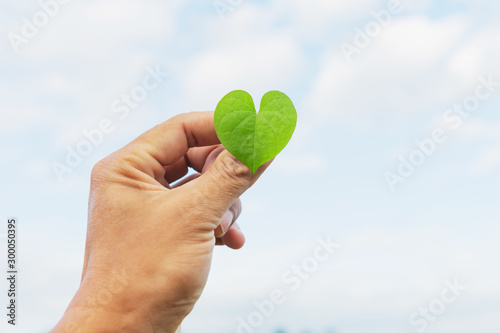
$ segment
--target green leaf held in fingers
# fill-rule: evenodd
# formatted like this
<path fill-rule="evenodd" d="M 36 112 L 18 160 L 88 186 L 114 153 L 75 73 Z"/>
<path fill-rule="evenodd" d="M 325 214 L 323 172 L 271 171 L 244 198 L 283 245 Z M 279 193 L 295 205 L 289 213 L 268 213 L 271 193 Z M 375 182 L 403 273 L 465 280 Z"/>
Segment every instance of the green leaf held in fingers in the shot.
<path fill-rule="evenodd" d="M 297 115 L 294 105 L 288 96 L 278 91 L 270 91 L 263 96 L 259 113 L 257 113 L 252 97 L 246 91 L 236 90 L 224 96 L 217 106 L 214 118 L 215 128 L 220 141 L 228 151 L 250 168 L 253 174 L 263 164 L 272 159 L 283 150 L 290 140 L 296 127 Z"/>

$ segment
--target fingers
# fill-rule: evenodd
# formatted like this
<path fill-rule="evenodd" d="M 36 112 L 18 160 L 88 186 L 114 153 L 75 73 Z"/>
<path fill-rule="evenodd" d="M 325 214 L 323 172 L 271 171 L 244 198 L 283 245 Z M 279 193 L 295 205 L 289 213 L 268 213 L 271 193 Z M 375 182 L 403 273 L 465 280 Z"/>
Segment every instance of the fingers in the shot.
<path fill-rule="evenodd" d="M 165 173 L 164 177 L 168 184 L 170 184 L 183 177 L 188 173 L 188 169 L 185 158 L 181 157 L 179 160 L 171 165 L 167 166 L 164 167 L 165 171 Z"/>
<path fill-rule="evenodd" d="M 242 207 L 240 199 L 238 198 L 231 206 L 228 211 L 225 212 L 221 220 L 221 222 L 217 227 L 215 231 L 215 237 L 219 238 L 223 236 L 229 229 L 233 223 L 234 223 L 241 213 Z"/>
<path fill-rule="evenodd" d="M 216 245 L 226 245 L 233 249 L 239 249 L 243 246 L 245 242 L 245 238 L 236 222 L 237 219 L 241 213 L 242 207 L 240 199 L 237 199 L 230 208 L 223 216 L 220 223 L 216 228 L 214 232 L 214 236 L 216 237 Z M 174 188 L 181 186 L 199 177 L 202 174 L 194 174 L 182 180 L 178 183 L 171 187 Z"/>
<path fill-rule="evenodd" d="M 220 144 L 218 145 L 203 147 L 191 148 L 188 152 L 186 158 L 188 166 L 194 169 L 199 172 L 202 172 L 207 162 L 207 160 L 211 153 L 216 149 L 222 147 Z"/>
<path fill-rule="evenodd" d="M 207 157 L 205 161 L 204 165 L 202 169 L 202 173 L 204 173 L 208 170 L 210 169 L 210 168 L 216 160 L 217 158 L 225 149 L 222 145 L 219 145 L 213 150 L 211 152 Z"/>
<path fill-rule="evenodd" d="M 165 166 L 165 178 L 169 184 L 181 178 L 187 174 L 188 168 L 192 168 L 201 173 L 208 157 L 212 151 L 221 146 L 219 145 L 214 145 L 214 146 L 190 148 L 187 153 L 177 161 L 171 165 Z"/>
<path fill-rule="evenodd" d="M 171 188 L 174 189 L 188 183 L 193 180 L 197 178 L 202 174 L 198 173 L 195 173 L 197 174 L 193 174 L 185 178 L 174 184 Z"/>
<path fill-rule="evenodd" d="M 167 166 L 175 163 L 188 152 L 189 148 L 215 145 L 220 143 L 215 131 L 213 119 L 213 112 L 192 112 L 176 116 L 144 133 L 128 145 L 129 150 L 143 152 L 151 156 L 164 166 Z"/>
<path fill-rule="evenodd" d="M 244 244 L 245 242 L 245 238 L 239 227 L 237 223 L 234 223 L 226 233 L 225 235 L 220 238 L 216 238 L 216 245 L 224 245 L 228 246 L 228 247 L 236 250 L 241 248 Z"/>
<path fill-rule="evenodd" d="M 269 165 L 269 162 L 262 166 L 253 175 L 250 169 L 231 154 L 221 148 L 216 148 L 208 157 L 202 175 L 190 183 L 191 188 L 193 191 L 193 195 L 197 196 L 199 201 L 204 202 L 210 202 L 210 208 L 217 214 L 223 215 L 231 206 L 249 187 L 253 185 L 260 176 Z"/>
<path fill-rule="evenodd" d="M 216 238 L 216 245 L 226 245 L 233 249 L 239 249 L 243 246 L 245 242 L 245 238 L 236 222 L 242 211 L 242 205 L 239 197 L 231 206 L 228 211 L 224 214 L 218 227 L 215 229 L 214 234 Z M 172 186 L 174 188 L 184 185 L 201 176 L 202 174 L 198 173 L 189 176 Z"/>
<path fill-rule="evenodd" d="M 245 239 L 238 226 L 235 222 L 242 212 L 242 205 L 240 200 L 238 197 L 224 214 L 219 225 L 215 228 L 214 235 L 216 238 L 216 244 L 221 245 L 226 245 L 231 248 L 238 249 L 244 245 Z M 201 171 L 205 172 L 210 168 L 217 158 L 220 153 L 225 150 L 223 147 L 210 147 L 212 150 L 209 156 L 203 157 L 201 153 L 198 155 L 202 156 L 199 160 L 204 162 L 205 164 Z M 200 177 L 202 173 L 196 173 L 178 182 L 172 186 L 173 189 L 184 185 Z M 171 166 L 175 169 L 177 163 Z M 202 153 L 206 155 L 206 151 Z"/>

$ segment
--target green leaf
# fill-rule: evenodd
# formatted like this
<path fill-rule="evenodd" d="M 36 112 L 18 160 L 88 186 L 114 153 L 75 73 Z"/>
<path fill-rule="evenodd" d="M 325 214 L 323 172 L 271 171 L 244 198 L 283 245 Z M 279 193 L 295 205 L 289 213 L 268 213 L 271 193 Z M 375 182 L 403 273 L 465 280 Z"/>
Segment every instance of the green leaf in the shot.
<path fill-rule="evenodd" d="M 295 107 L 288 96 L 278 91 L 270 91 L 263 96 L 259 113 L 257 113 L 252 97 L 246 91 L 236 90 L 224 96 L 217 106 L 214 118 L 215 128 L 220 141 L 228 151 L 250 168 L 253 174 L 263 164 L 272 159 L 283 150 L 290 140 L 296 127 L 297 117 Z"/>

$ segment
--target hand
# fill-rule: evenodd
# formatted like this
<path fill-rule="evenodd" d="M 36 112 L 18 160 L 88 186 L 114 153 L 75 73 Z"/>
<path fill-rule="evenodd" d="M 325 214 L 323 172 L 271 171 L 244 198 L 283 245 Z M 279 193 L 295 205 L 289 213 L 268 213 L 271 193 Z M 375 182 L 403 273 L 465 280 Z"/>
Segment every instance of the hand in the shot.
<path fill-rule="evenodd" d="M 148 131 L 123 148 L 99 162 L 92 170 L 86 248 L 81 285 L 65 314 L 53 332 L 176 332 L 199 298 L 206 283 L 216 242 L 238 250 L 243 244 L 245 238 L 234 223 L 241 211 L 241 204 L 238 198 L 256 181 L 269 164 L 264 165 L 253 175 L 248 168 L 220 146 L 214 127 L 212 111 L 179 115 Z M 172 186 L 170 184 L 186 175 L 189 166 L 199 172 Z"/>

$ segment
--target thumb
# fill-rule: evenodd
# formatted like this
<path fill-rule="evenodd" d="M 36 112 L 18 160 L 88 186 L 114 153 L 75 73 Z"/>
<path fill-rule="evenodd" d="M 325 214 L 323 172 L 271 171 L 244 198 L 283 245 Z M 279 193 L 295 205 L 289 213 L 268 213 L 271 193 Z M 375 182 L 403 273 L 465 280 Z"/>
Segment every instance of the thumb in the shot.
<path fill-rule="evenodd" d="M 272 161 L 263 164 L 253 175 L 249 168 L 230 153 L 222 147 L 216 149 L 208 156 L 201 176 L 192 182 L 198 190 L 196 194 L 202 197 L 200 199 L 210 204 L 210 208 L 219 214 L 223 215 L 236 199 L 237 199 L 249 188 L 255 183 Z"/>

